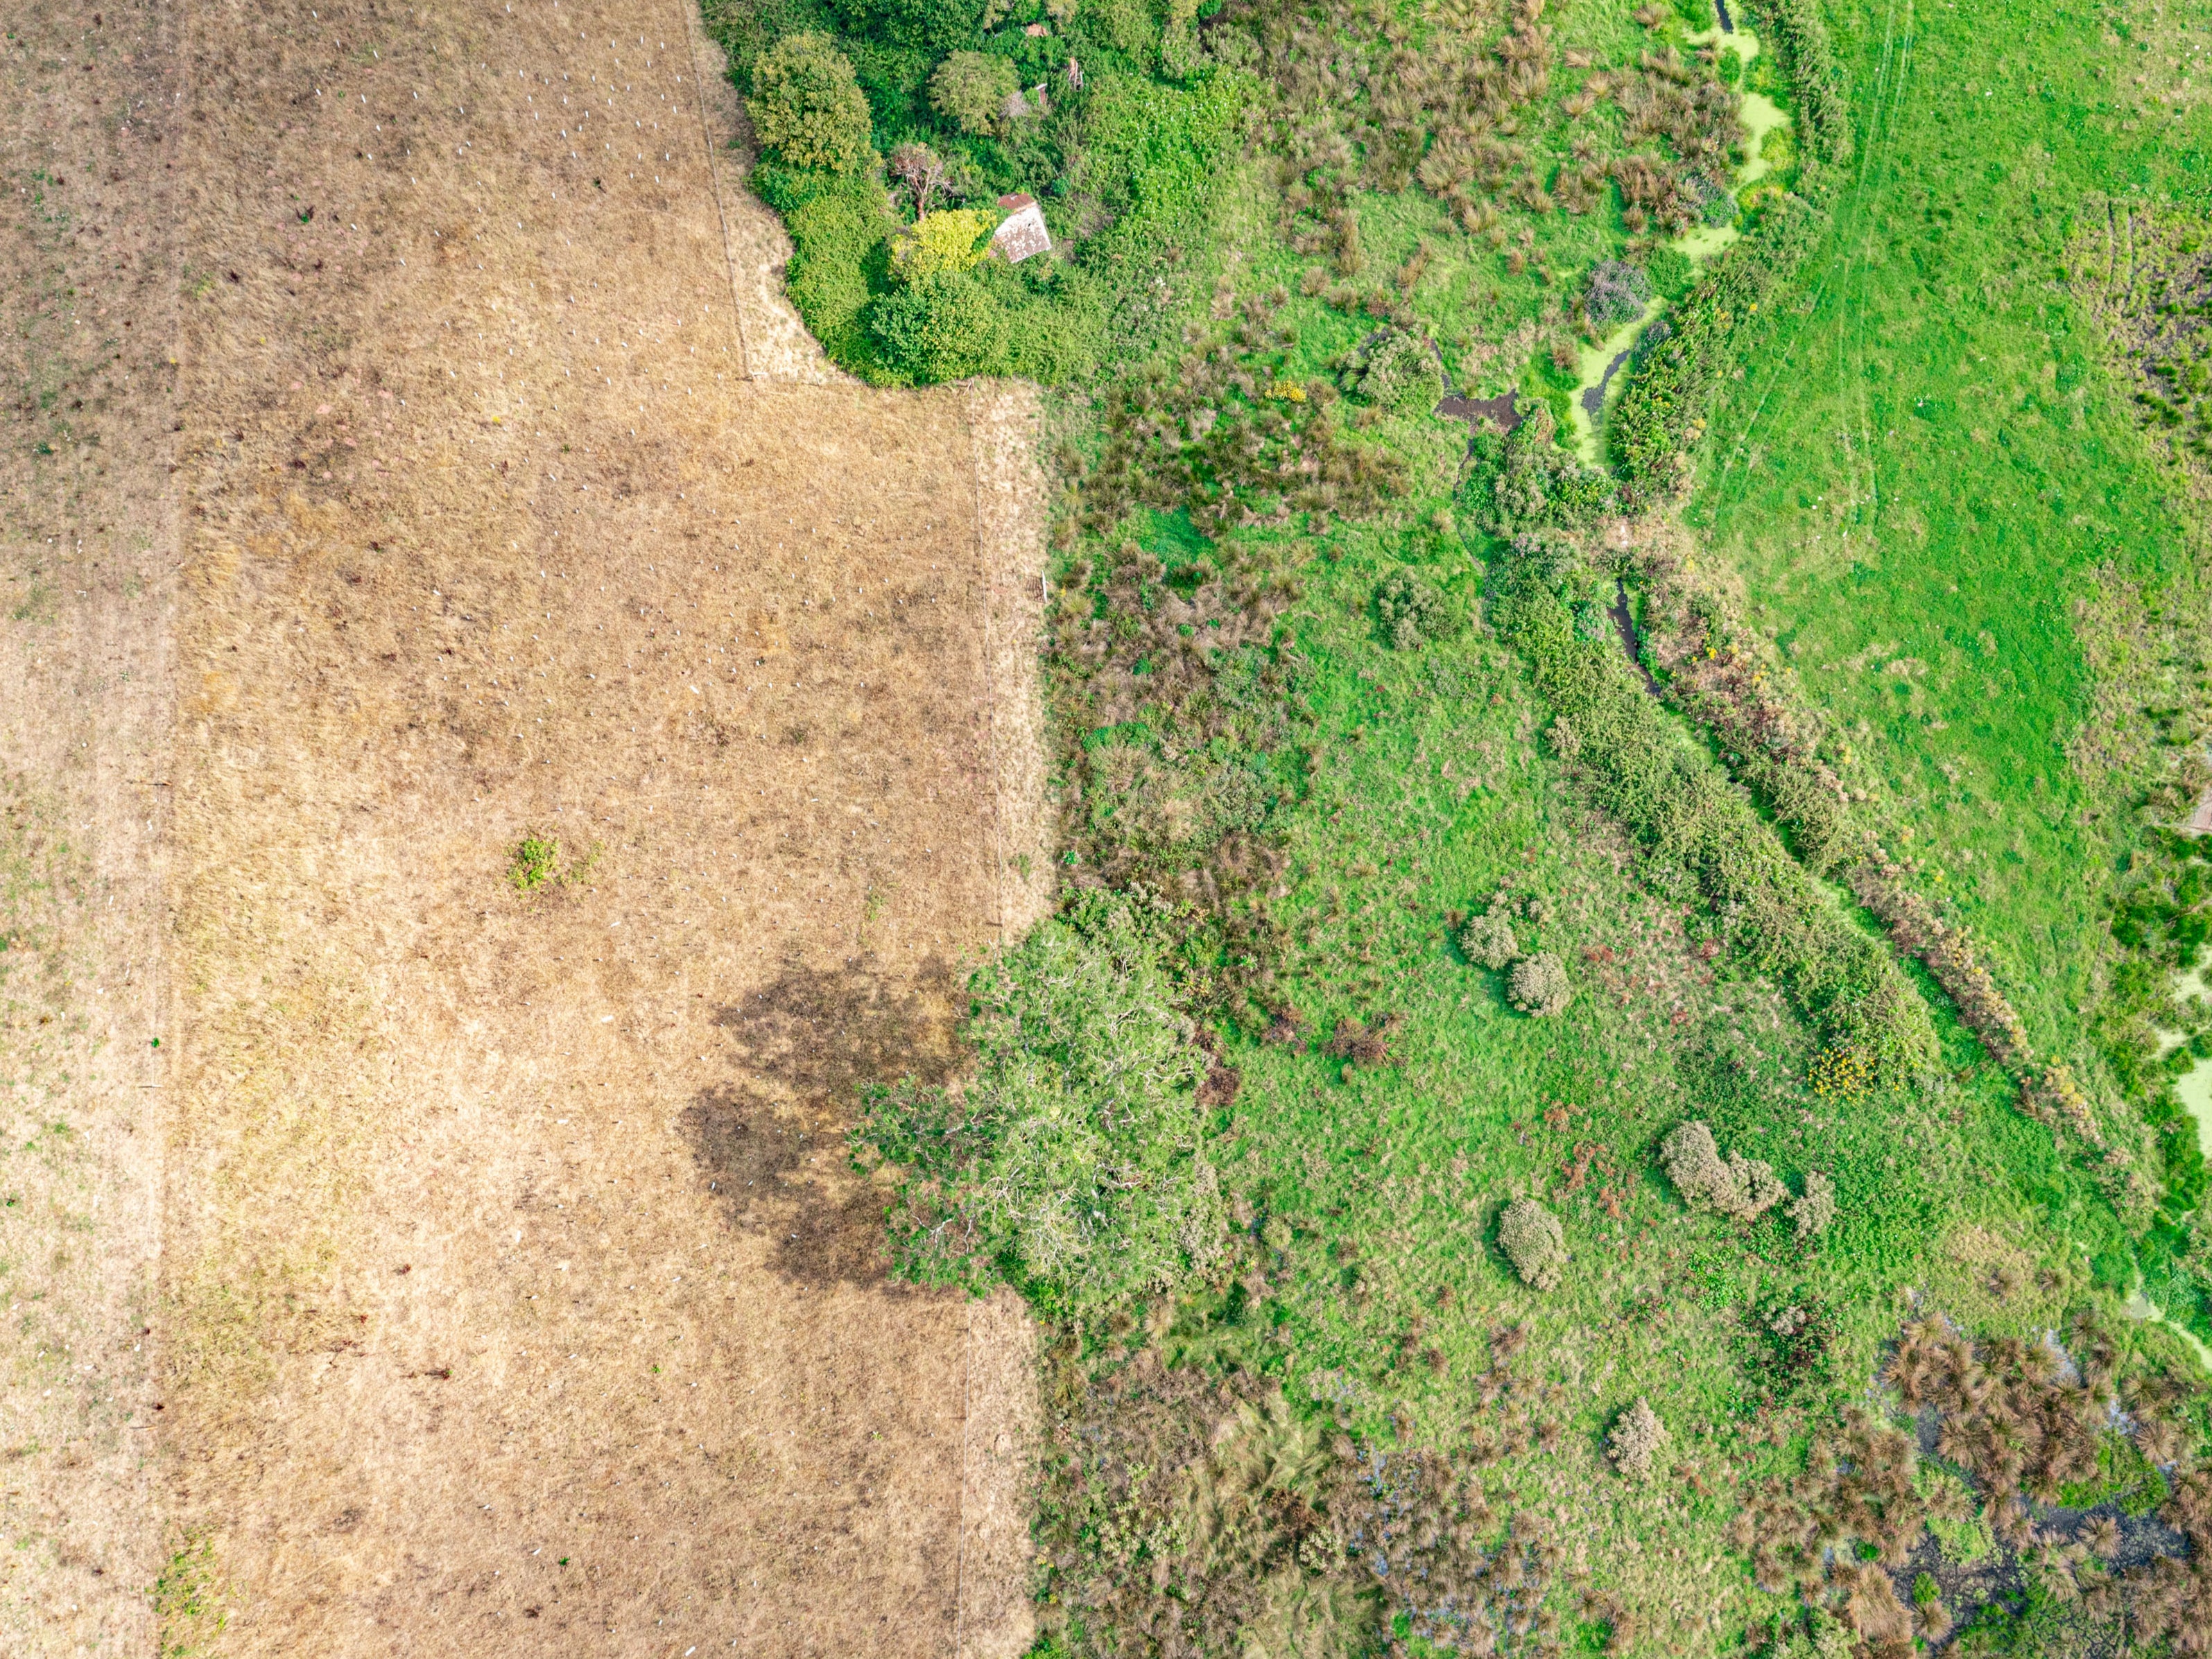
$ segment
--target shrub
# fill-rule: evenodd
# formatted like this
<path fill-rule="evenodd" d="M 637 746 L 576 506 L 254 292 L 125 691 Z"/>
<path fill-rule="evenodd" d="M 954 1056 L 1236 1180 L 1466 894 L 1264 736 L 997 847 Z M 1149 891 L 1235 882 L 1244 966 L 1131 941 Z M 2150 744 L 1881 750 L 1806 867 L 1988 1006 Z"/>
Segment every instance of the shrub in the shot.
<path fill-rule="evenodd" d="M 1215 1174 L 1205 1155 L 1196 1088 L 1206 1060 L 1173 1007 L 1170 983 L 1126 900 L 1098 893 L 1033 930 L 1019 947 L 978 971 L 969 985 L 974 1005 L 964 1032 L 977 1057 L 976 1077 L 959 1093 L 907 1080 L 872 1093 L 854 1137 L 863 1158 L 882 1158 L 900 1173 L 889 1224 L 896 1270 L 918 1282 L 980 1286 L 1001 1277 L 1018 1284 L 1047 1311 L 1072 1312 L 1164 1285 L 1218 1253 L 1226 1222 Z"/>
<path fill-rule="evenodd" d="M 1560 532 L 1539 527 L 1516 536 L 1508 545 L 1519 567 L 1519 574 L 1545 587 L 1557 587 L 1562 585 L 1580 562 L 1580 550 L 1573 538 Z"/>
<path fill-rule="evenodd" d="M 1720 228 L 1734 224 L 1740 215 L 1741 208 L 1733 192 L 1727 185 L 1704 174 L 1696 174 L 1686 180 L 1686 189 L 1702 222 L 1708 227 Z"/>
<path fill-rule="evenodd" d="M 937 56 L 972 39 L 988 16 L 990 0 L 830 0 L 848 36 L 884 38 L 902 47 Z"/>
<path fill-rule="evenodd" d="M 533 835 L 526 836 L 511 852 L 507 878 L 518 891 L 530 892 L 557 875 L 560 851 L 558 841 Z"/>
<path fill-rule="evenodd" d="M 1520 952 L 1511 922 L 1510 908 L 1502 895 L 1492 901 L 1486 910 L 1469 919 L 1459 930 L 1458 943 L 1468 957 L 1493 970 L 1504 969 Z"/>
<path fill-rule="evenodd" d="M 1441 364 L 1432 343 L 1413 330 L 1386 326 L 1339 359 L 1340 380 L 1346 392 L 1376 404 L 1407 415 L 1433 410 L 1444 393 Z"/>
<path fill-rule="evenodd" d="M 1836 1212 L 1833 1183 L 1828 1176 L 1816 1170 L 1806 1173 L 1803 1194 L 1790 1204 L 1788 1212 L 1795 1226 L 1796 1235 L 1800 1243 L 1808 1242 L 1821 1235 L 1832 1222 Z"/>
<path fill-rule="evenodd" d="M 757 63 L 753 76 L 754 92 L 746 106 L 762 146 L 794 166 L 843 174 L 858 172 L 872 155 L 870 112 L 850 64 L 827 34 L 810 30 L 783 38 Z"/>
<path fill-rule="evenodd" d="M 1655 1475 L 1656 1456 L 1670 1437 L 1668 1431 L 1644 1397 L 1640 1396 L 1619 1415 L 1607 1437 L 1608 1456 L 1623 1478 L 1647 1482 Z"/>
<path fill-rule="evenodd" d="M 1592 268 L 1585 299 L 1585 311 L 1592 325 L 1601 333 L 1639 317 L 1652 296 L 1651 280 L 1644 268 L 1621 260 L 1605 260 Z"/>
<path fill-rule="evenodd" d="M 911 227 L 893 239 L 892 264 L 899 276 L 909 284 L 940 271 L 966 271 L 981 263 L 989 248 L 986 240 L 994 226 L 990 216 L 973 209 L 957 209 L 925 214 Z"/>
<path fill-rule="evenodd" d="M 1678 1126 L 1661 1144 L 1661 1159 L 1670 1181 L 1690 1209 L 1709 1209 L 1737 1219 L 1753 1219 L 1787 1196 L 1787 1188 L 1767 1164 L 1734 1154 L 1723 1160 L 1709 1126 L 1693 1120 Z"/>
<path fill-rule="evenodd" d="M 1516 1199 L 1506 1206 L 1500 1221 L 1498 1242 L 1521 1279 L 1533 1288 L 1544 1292 L 1555 1287 L 1567 1257 L 1561 1224 L 1553 1213 L 1534 1200 Z"/>
<path fill-rule="evenodd" d="M 950 55 L 930 76 L 929 93 L 932 106 L 969 134 L 992 132 L 1001 125 L 1007 100 L 1019 91 L 1014 64 L 1005 58 L 965 50 Z"/>
<path fill-rule="evenodd" d="M 1458 632 L 1464 620 L 1446 593 L 1411 569 L 1402 568 L 1384 580 L 1376 592 L 1375 605 L 1384 637 L 1395 650 L 1413 650 L 1425 643 L 1448 639 Z"/>
<path fill-rule="evenodd" d="M 1574 456 L 1559 449 L 1551 440 L 1562 428 L 1547 409 L 1540 407 L 1522 421 L 1510 434 L 1478 437 L 1472 447 L 1466 506 L 1478 524 L 1491 535 L 1504 540 L 1540 527 L 1566 532 L 1587 527 L 1612 506 L 1612 483 L 1604 472 L 1584 467 Z"/>
<path fill-rule="evenodd" d="M 1572 1000 L 1572 988 L 1564 963 L 1555 953 L 1543 952 L 1514 963 L 1509 976 L 1509 995 L 1515 1006 L 1533 1017 L 1552 1017 L 1564 1012 Z"/>
<path fill-rule="evenodd" d="M 996 298 L 969 270 L 938 270 L 874 301 L 869 323 L 885 360 L 919 383 L 935 383 L 998 370 L 1006 355 L 1006 318 Z"/>

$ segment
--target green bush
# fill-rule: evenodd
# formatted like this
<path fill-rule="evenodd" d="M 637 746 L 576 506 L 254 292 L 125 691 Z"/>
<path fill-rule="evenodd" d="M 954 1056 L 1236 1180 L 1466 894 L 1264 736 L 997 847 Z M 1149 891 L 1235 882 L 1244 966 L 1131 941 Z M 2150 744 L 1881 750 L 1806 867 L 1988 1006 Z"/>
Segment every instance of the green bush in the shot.
<path fill-rule="evenodd" d="M 997 298 L 971 270 L 937 270 L 876 299 L 870 311 L 870 325 L 884 362 L 902 374 L 925 385 L 1002 371 L 1007 355 L 1007 319 Z"/>
<path fill-rule="evenodd" d="M 558 841 L 533 835 L 525 836 L 511 851 L 507 879 L 520 891 L 529 892 L 556 877 L 558 871 L 560 851 Z"/>
<path fill-rule="evenodd" d="M 850 64 L 829 35 L 808 30 L 783 39 L 759 59 L 753 70 L 753 94 L 746 106 L 762 147 L 793 166 L 843 174 L 859 172 L 872 157 L 870 112 Z"/>
<path fill-rule="evenodd" d="M 900 279 L 910 284 L 940 270 L 967 271 L 981 263 L 988 251 L 988 238 L 994 226 L 990 216 L 974 209 L 951 209 L 927 214 L 893 239 L 892 265 Z"/>
<path fill-rule="evenodd" d="M 1406 415 L 1433 410 L 1444 393 L 1441 364 L 1432 342 L 1415 331 L 1392 326 L 1380 330 L 1338 360 L 1340 383 L 1349 394 Z"/>
<path fill-rule="evenodd" d="M 1796 129 L 1808 176 L 1823 167 L 1838 169 L 1851 158 L 1855 145 L 1845 77 L 1835 57 L 1817 0 L 1747 0 L 1747 7 L 1764 40 L 1771 46 L 1794 106 Z M 1812 176 L 1804 180 L 1808 191 L 1824 187 Z"/>
<path fill-rule="evenodd" d="M 973 134 L 994 131 L 1002 125 L 1006 102 L 1018 91 L 1014 64 L 1004 58 L 968 50 L 951 53 L 931 76 L 929 85 L 930 103 L 938 112 L 956 123 L 963 132 Z"/>
<path fill-rule="evenodd" d="M 1216 1176 L 1206 1156 L 1196 1086 L 1206 1062 L 1172 1004 L 1170 981 L 1127 899 L 1097 893 L 1033 930 L 1019 946 L 974 975 L 965 1036 L 976 1057 L 975 1077 L 958 1093 L 908 1080 L 872 1092 L 854 1138 L 863 1163 L 883 1159 L 899 1174 L 889 1224 L 896 1270 L 919 1282 L 980 1287 L 1001 1278 L 1018 1285 L 1045 1311 L 1065 1315 L 1158 1288 L 1218 1254 L 1226 1225 Z"/>
<path fill-rule="evenodd" d="M 1214 202 L 1241 145 L 1248 110 L 1257 95 L 1256 84 L 1248 76 L 1218 71 L 1181 88 L 1120 73 L 1099 76 L 1092 83 L 1084 123 L 1084 188 L 1114 223 L 1099 233 L 1100 257 L 1109 263 L 1154 264 L 1170 246 L 1198 246 L 1206 236 Z"/>
<path fill-rule="evenodd" d="M 877 378 L 875 342 L 866 325 L 868 308 L 877 289 L 888 283 L 888 237 L 896 228 L 880 185 L 868 175 L 795 173 L 763 167 L 755 173 L 756 187 L 784 216 L 794 248 L 786 272 L 787 291 L 806 325 L 835 361 L 870 379 Z M 879 272 L 878 282 L 871 283 L 871 270 Z"/>
<path fill-rule="evenodd" d="M 1449 595 L 1413 569 L 1402 568 L 1384 580 L 1376 592 L 1375 605 L 1383 638 L 1395 650 L 1413 650 L 1428 642 L 1447 640 L 1460 632 L 1465 619 Z"/>
<path fill-rule="evenodd" d="M 1646 270 L 1654 289 L 1661 296 L 1670 301 L 1677 300 L 1694 285 L 1698 274 L 1696 264 L 1674 248 L 1662 246 L 1653 251 L 1646 262 Z"/>
<path fill-rule="evenodd" d="M 1510 434 L 1479 434 L 1471 444 L 1465 501 L 1469 515 L 1488 533 L 1506 540 L 1538 530 L 1571 531 L 1587 527 L 1612 506 L 1613 483 L 1605 473 L 1585 466 L 1551 441 L 1558 427 L 1549 410 L 1540 408 L 1520 422 Z"/>
<path fill-rule="evenodd" d="M 902 47 L 925 50 L 935 57 L 970 43 L 980 32 L 987 11 L 987 0 L 831 0 L 834 9 L 848 35 L 882 39 Z"/>

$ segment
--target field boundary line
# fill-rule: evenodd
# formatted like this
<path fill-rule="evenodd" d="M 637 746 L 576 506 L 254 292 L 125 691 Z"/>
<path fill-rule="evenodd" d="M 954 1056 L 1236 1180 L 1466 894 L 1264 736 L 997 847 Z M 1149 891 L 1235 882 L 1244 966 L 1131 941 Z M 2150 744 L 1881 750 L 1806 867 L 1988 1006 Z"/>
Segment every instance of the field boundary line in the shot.
<path fill-rule="evenodd" d="M 965 1603 L 965 1558 L 967 1543 L 969 1472 L 969 1439 L 972 1420 L 970 1395 L 972 1381 L 974 1349 L 973 1319 L 977 1297 L 970 1295 L 963 1306 L 963 1349 L 962 1426 L 957 1504 L 956 1513 L 956 1551 L 955 1615 L 951 1659 L 959 1659 L 963 1650 Z"/>
<path fill-rule="evenodd" d="M 686 31 L 687 55 L 694 72 L 695 105 L 698 112 L 704 157 L 716 208 L 725 259 L 725 269 L 740 353 L 742 379 L 753 380 L 750 346 L 744 328 L 744 313 L 736 278 L 734 252 L 713 132 L 704 99 L 704 83 L 699 64 L 699 38 L 703 32 L 698 12 L 689 0 L 674 0 L 683 14 L 682 23 Z M 708 39 L 707 45 L 718 54 L 720 46 Z"/>

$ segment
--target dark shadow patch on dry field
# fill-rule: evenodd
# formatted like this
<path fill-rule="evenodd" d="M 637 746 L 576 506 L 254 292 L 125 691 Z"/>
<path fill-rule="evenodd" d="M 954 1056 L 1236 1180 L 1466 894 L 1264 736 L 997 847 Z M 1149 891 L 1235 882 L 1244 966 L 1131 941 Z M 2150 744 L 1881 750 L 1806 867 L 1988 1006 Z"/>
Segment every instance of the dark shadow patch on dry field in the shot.
<path fill-rule="evenodd" d="M 907 988 L 896 988 L 870 958 L 851 967 L 822 970 L 792 962 L 777 979 L 714 1011 L 713 1024 L 731 1035 L 740 1077 L 700 1091 L 679 1120 L 692 1155 L 732 1225 L 774 1239 L 775 1270 L 803 1285 L 876 1283 L 884 1278 L 881 1194 L 850 1170 L 843 1139 L 864 1089 L 910 1075 L 935 1085 L 948 1080 L 957 1061 L 949 1020 L 957 984 L 950 964 L 932 957 Z"/>

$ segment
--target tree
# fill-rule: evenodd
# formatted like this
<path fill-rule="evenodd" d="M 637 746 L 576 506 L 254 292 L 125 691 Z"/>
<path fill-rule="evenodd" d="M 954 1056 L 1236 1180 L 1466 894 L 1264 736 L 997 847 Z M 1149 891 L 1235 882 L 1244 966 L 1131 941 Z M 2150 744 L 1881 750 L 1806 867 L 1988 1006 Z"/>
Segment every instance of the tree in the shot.
<path fill-rule="evenodd" d="M 963 131 L 973 134 L 995 131 L 1002 122 L 1008 100 L 1018 92 L 1015 67 L 1007 58 L 970 51 L 953 52 L 932 75 L 929 84 L 931 104 L 941 114 L 957 123 Z"/>
<path fill-rule="evenodd" d="M 948 162 L 925 143 L 909 143 L 895 147 L 888 159 L 888 172 L 909 192 L 918 220 L 928 216 L 933 200 L 941 196 L 955 200 L 969 193 L 969 182 L 962 169 Z"/>
<path fill-rule="evenodd" d="M 1206 1061 L 1172 1005 L 1169 981 L 1127 900 L 1102 893 L 1034 929 L 1018 948 L 975 974 L 965 1034 L 978 1059 L 975 1078 L 960 1091 L 925 1087 L 910 1079 L 872 1094 L 854 1137 L 865 1158 L 879 1158 L 898 1170 L 890 1231 L 898 1271 L 923 1283 L 980 1285 L 1004 1277 L 1054 1312 L 1094 1307 L 1165 1284 L 1218 1252 L 1225 1222 L 1215 1173 L 1206 1157 L 1195 1088 Z"/>
<path fill-rule="evenodd" d="M 1549 1291 L 1557 1285 L 1560 1272 L 1567 1258 L 1562 1226 L 1552 1212 L 1533 1200 L 1522 1198 L 1509 1203 L 1500 1219 L 1498 1243 L 1524 1282 L 1538 1291 Z"/>
<path fill-rule="evenodd" d="M 762 145 L 793 166 L 843 174 L 859 172 L 872 155 L 870 111 L 850 64 L 827 34 L 809 30 L 784 37 L 759 60 L 754 70 L 754 92 L 746 106 Z"/>
<path fill-rule="evenodd" d="M 1007 354 L 1008 319 L 995 295 L 969 270 L 938 269 L 878 297 L 871 307 L 870 322 L 886 362 L 919 383 L 932 384 L 1001 370 Z"/>

